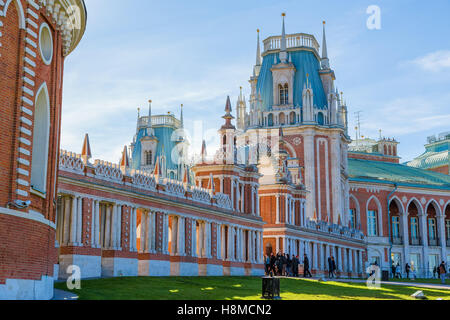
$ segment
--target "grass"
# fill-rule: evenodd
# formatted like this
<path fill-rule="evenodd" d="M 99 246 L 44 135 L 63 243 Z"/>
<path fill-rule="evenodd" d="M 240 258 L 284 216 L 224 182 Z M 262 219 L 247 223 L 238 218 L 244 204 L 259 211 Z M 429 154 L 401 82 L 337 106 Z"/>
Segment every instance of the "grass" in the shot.
<path fill-rule="evenodd" d="M 94 280 L 85 280 L 81 282 L 81 290 L 74 290 L 70 292 L 76 293 L 80 300 L 261 300 L 261 278 L 247 277 L 168 277 L 164 278 L 142 277 L 123 277 Z M 412 299 L 410 295 L 421 289 L 431 301 L 440 298 L 450 301 L 450 290 L 442 290 L 405 286 L 383 285 L 381 289 L 370 289 L 363 283 L 319 282 L 315 280 L 295 279 L 283 279 L 281 281 L 282 300 L 397 300 Z M 55 288 L 68 291 L 65 282 L 55 284 Z"/>
<path fill-rule="evenodd" d="M 413 279 L 415 280 L 405 278 L 401 279 L 392 279 L 391 277 L 390 281 L 393 282 L 407 282 L 414 283 L 431 284 L 442 285 L 441 280 L 439 279 Z M 450 285 L 450 280 L 448 279 L 446 279 L 446 285 Z"/>

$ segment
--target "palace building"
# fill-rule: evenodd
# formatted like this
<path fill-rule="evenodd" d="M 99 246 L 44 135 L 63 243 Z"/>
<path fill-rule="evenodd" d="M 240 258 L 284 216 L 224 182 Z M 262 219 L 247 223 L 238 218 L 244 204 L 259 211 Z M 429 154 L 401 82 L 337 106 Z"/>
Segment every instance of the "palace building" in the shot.
<path fill-rule="evenodd" d="M 349 134 L 347 114 L 349 108 L 336 88 L 336 76 L 329 58 L 324 25 L 321 47 L 313 35 L 301 33 L 286 34 L 284 14 L 281 35 L 267 37 L 261 44 L 258 30 L 256 60 L 249 82 L 251 94 L 248 100 L 240 92 L 234 112 L 230 96 L 226 100 L 222 126 L 218 130 L 221 145 L 215 154 L 208 158 L 204 141 L 199 161 L 193 162 L 187 151 L 189 144 L 184 130 L 183 105 L 179 119 L 174 114 L 152 115 L 152 101 L 145 115 L 138 114 L 136 132 L 129 146 L 124 146 L 120 163 L 92 159 L 89 135 L 84 136 L 81 153 L 59 150 L 61 115 L 61 97 L 64 58 L 74 50 L 84 33 L 87 16 L 83 0 L 0 0 L 0 103 L 4 112 L 0 129 L 1 156 L 0 169 L 0 299 L 50 299 L 53 295 L 53 281 L 70 277 L 74 266 L 79 268 L 81 278 L 132 276 L 260 276 L 264 274 L 263 255 L 280 252 L 309 257 L 313 274 L 319 277 L 327 273 L 329 256 L 336 257 L 339 277 L 364 277 L 368 266 L 375 262 L 386 271 L 392 263 L 411 264 L 419 277 L 429 277 L 433 267 L 441 260 L 450 261 L 450 177 L 440 164 L 446 151 L 448 164 L 448 137 L 430 142 L 424 155 L 407 164 L 400 164 L 399 143 L 391 138 L 352 140 Z"/>

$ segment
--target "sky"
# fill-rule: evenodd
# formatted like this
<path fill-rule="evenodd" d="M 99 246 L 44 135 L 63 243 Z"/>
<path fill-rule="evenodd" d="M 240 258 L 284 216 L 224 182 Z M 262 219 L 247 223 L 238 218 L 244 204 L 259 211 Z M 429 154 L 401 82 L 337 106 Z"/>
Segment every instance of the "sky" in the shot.
<path fill-rule="evenodd" d="M 78 47 L 66 58 L 64 82 L 61 149 L 80 153 L 85 132 L 89 134 L 93 158 L 118 163 L 124 146 L 130 144 L 136 129 L 137 107 L 147 114 L 149 98 L 153 100 L 153 115 L 171 112 L 179 117 L 180 105 L 184 104 L 185 126 L 189 133 L 193 151 L 200 153 L 202 139 L 207 140 L 208 150 L 211 154 L 218 144 L 217 131 L 222 124 L 226 97 L 230 95 L 234 109 L 241 85 L 248 98 L 250 91 L 249 81 L 256 58 L 256 28 L 261 30 L 261 40 L 273 35 L 281 35 L 281 13 L 286 12 L 286 33 L 311 33 L 322 43 L 322 21 L 326 19 L 328 52 L 331 67 L 336 73 L 336 85 L 343 93 L 349 109 L 349 134 L 355 138 L 356 112 L 361 111 L 361 135 L 376 139 L 380 136 L 393 137 L 400 142 L 399 151 L 403 163 L 423 153 L 427 137 L 450 130 L 450 44 L 448 15 L 450 4 L 448 0 L 419 1 L 393 0 L 302 1 L 298 0 L 242 0 L 238 1 L 182 0 L 85 0 L 89 17 L 86 32 Z M 380 8 L 380 28 L 369 29 L 366 22 L 372 17 L 366 10 L 374 4 Z"/>

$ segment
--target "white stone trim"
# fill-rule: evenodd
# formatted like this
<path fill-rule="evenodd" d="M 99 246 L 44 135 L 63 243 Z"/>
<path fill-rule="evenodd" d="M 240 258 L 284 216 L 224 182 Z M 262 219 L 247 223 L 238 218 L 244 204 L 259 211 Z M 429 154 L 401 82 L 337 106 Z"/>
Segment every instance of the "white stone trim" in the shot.
<path fill-rule="evenodd" d="M 38 222 L 50 227 L 53 229 L 56 229 L 56 225 L 52 222 L 44 218 L 44 217 L 41 213 L 34 211 L 31 210 L 27 213 L 0 207 L 0 215 L 2 214 L 6 215 L 15 216 L 21 218 Z"/>

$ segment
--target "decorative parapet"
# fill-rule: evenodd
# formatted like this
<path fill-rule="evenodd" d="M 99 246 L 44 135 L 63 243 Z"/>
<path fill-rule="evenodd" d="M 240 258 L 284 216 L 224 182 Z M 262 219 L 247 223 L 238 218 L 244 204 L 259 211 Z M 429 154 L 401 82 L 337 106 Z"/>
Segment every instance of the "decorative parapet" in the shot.
<path fill-rule="evenodd" d="M 155 176 L 142 171 L 136 170 L 132 172 L 132 181 L 133 187 L 145 189 L 145 190 L 156 191 L 156 188 L 157 184 Z"/>
<path fill-rule="evenodd" d="M 178 197 L 183 198 L 185 198 L 186 191 L 187 191 L 183 183 L 179 181 L 168 179 L 167 178 L 162 180 L 162 185 L 163 183 L 166 187 L 165 193 L 169 195 Z"/>
<path fill-rule="evenodd" d="M 344 237 L 349 239 L 360 240 L 364 240 L 365 238 L 364 233 L 359 230 L 349 228 L 344 226 L 340 226 L 335 224 L 331 224 L 325 221 L 317 221 L 307 219 L 306 226 L 307 229 L 318 231 L 335 235 Z"/>
<path fill-rule="evenodd" d="M 207 204 L 211 204 L 211 198 L 210 191 L 206 189 L 195 186 L 193 186 L 190 191 L 192 192 L 192 200 L 195 201 L 201 202 Z"/>
<path fill-rule="evenodd" d="M 85 165 L 82 159 L 81 155 L 63 150 L 61 150 L 59 161 L 59 169 L 61 170 L 79 174 L 83 174 L 84 173 Z"/>
<path fill-rule="evenodd" d="M 296 34 L 286 35 L 286 41 L 287 49 L 296 48 L 307 48 L 314 49 L 318 55 L 319 53 L 320 46 L 319 44 L 313 35 L 306 34 L 302 33 L 298 33 Z M 276 50 L 280 50 L 282 37 L 280 36 L 271 36 L 263 41 L 264 45 L 264 51 L 263 55 L 269 51 Z"/>
<path fill-rule="evenodd" d="M 53 21 L 62 35 L 63 45 L 63 52 L 65 56 L 74 50 L 80 41 L 85 31 L 87 18 L 87 13 L 84 0 L 29 0 L 29 2 L 34 6 L 39 6 L 39 8 L 45 8 L 47 16 Z"/>
<path fill-rule="evenodd" d="M 229 195 L 228 195 L 221 193 L 216 193 L 213 197 L 213 198 L 215 201 L 215 205 L 220 208 L 228 210 L 233 210 L 232 205 L 231 199 L 230 199 Z"/>
<path fill-rule="evenodd" d="M 120 171 L 120 166 L 112 163 L 100 160 L 96 160 L 94 164 L 95 170 L 95 177 L 104 180 L 111 181 L 109 182 L 122 183 L 123 181 L 123 174 L 121 170 Z"/>

